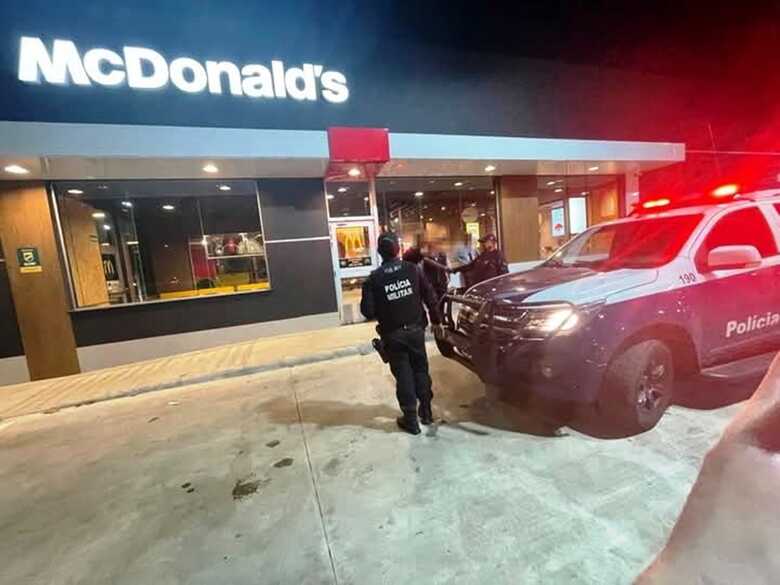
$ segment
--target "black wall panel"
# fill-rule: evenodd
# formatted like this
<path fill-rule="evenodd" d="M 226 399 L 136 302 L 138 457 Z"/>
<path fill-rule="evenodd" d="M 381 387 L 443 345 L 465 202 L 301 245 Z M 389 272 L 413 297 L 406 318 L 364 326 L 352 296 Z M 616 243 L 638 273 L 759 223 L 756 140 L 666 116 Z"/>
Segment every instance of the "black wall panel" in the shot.
<path fill-rule="evenodd" d="M 327 215 L 323 183 L 323 179 L 259 179 L 260 201 L 266 240 L 320 237 L 328 235 Z"/>
<path fill-rule="evenodd" d="M 0 262 L 0 358 L 19 356 L 24 354 L 22 343 L 17 324 L 17 320 L 12 298 L 5 262 Z"/>

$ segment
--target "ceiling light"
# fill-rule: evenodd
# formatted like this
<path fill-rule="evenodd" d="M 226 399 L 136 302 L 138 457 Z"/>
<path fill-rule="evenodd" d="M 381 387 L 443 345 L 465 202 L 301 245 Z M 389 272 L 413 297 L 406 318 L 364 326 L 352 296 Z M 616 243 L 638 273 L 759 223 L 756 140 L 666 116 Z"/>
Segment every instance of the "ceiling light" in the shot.
<path fill-rule="evenodd" d="M 131 208 L 133 207 L 133 203 L 130 201 L 129 201 L 126 200 L 121 202 L 121 205 L 126 208 Z"/>
<path fill-rule="evenodd" d="M 443 211 L 447 210 L 446 209 L 446 206 L 442 206 L 441 209 Z"/>
<path fill-rule="evenodd" d="M 103 224 L 103 229 L 107 231 L 111 230 L 111 226 L 107 224 Z"/>
<path fill-rule="evenodd" d="M 552 180 L 546 183 L 547 186 L 551 186 L 555 185 L 556 181 Z"/>
<path fill-rule="evenodd" d="M 137 245 L 140 243 L 136 240 L 132 240 L 134 241 L 127 241 L 126 243 L 128 246 L 133 245 Z"/>
<path fill-rule="evenodd" d="M 364 201 L 368 201 L 369 199 L 368 195 L 367 197 L 366 195 L 363 199 Z"/>
<path fill-rule="evenodd" d="M 201 169 L 204 171 L 208 173 L 217 173 L 219 170 L 217 166 L 212 163 L 208 163 Z"/>
<path fill-rule="evenodd" d="M 84 191 L 80 189 L 73 188 L 67 190 L 67 193 L 74 195 L 81 195 L 85 192 Z"/>
<path fill-rule="evenodd" d="M 586 196 L 590 193 L 588 191 L 584 191 L 582 192 L 581 193 L 582 196 Z"/>
<path fill-rule="evenodd" d="M 416 191 L 414 195 L 419 198 L 424 196 L 424 192 L 422 191 Z"/>
<path fill-rule="evenodd" d="M 484 172 L 492 172 L 496 170 L 496 168 L 495 166 L 491 164 L 492 165 L 487 165 L 484 170 L 486 171 Z"/>
<path fill-rule="evenodd" d="M 495 195 L 496 191 L 495 193 L 495 190 L 491 190 L 490 193 L 491 195 Z"/>
<path fill-rule="evenodd" d="M 354 168 L 349 169 L 348 174 L 349 176 L 354 177 L 359 177 L 361 174 L 361 170 L 356 167 L 352 167 Z"/>
<path fill-rule="evenodd" d="M 348 191 L 348 187 L 341 187 L 337 189 L 339 193 L 344 193 Z"/>
<path fill-rule="evenodd" d="M 108 185 L 102 184 L 100 186 L 99 184 L 97 188 L 101 190 L 106 190 L 108 189 Z"/>
<path fill-rule="evenodd" d="M 564 192 L 563 191 L 563 189 L 561 188 L 557 188 L 553 191 L 556 193 Z"/>
<path fill-rule="evenodd" d="M 92 213 L 92 217 L 95 219 L 104 219 L 106 216 L 107 215 L 103 212 L 99 212 L 101 211 Z"/>
<path fill-rule="evenodd" d="M 229 185 L 223 184 L 221 185 L 219 185 L 218 188 L 221 191 L 226 192 L 231 190 L 231 188 Z"/>
<path fill-rule="evenodd" d="M 165 211 L 173 211 L 175 210 L 175 206 L 170 204 L 163 204 L 161 208 Z"/>
<path fill-rule="evenodd" d="M 598 171 L 600 167 L 598 166 L 592 166 L 587 169 L 592 172 Z"/>
<path fill-rule="evenodd" d="M 428 220 L 430 222 L 434 221 L 432 220 L 434 219 L 429 217 Z"/>
<path fill-rule="evenodd" d="M 481 215 L 479 216 L 483 217 L 487 215 L 485 214 L 487 213 L 483 212 L 479 214 Z"/>
<path fill-rule="evenodd" d="M 326 194 L 326 198 L 327 200 L 331 200 L 334 199 L 334 195 L 330 194 Z"/>
<path fill-rule="evenodd" d="M 463 182 L 457 181 L 459 182 L 455 182 L 454 185 L 455 187 L 459 187 L 463 185 Z"/>
<path fill-rule="evenodd" d="M 4 171 L 8 173 L 15 174 L 28 174 L 29 170 L 19 165 L 13 164 L 4 167 Z"/>

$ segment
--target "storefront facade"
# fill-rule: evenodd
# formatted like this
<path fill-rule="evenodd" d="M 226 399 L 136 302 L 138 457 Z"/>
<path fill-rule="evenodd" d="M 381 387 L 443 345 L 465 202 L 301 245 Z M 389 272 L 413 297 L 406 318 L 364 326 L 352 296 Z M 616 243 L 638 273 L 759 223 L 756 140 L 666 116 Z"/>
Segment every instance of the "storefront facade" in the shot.
<path fill-rule="evenodd" d="M 625 214 L 637 196 L 639 174 L 684 160 L 686 148 L 664 124 L 689 105 L 685 87 L 660 88 L 638 75 L 480 55 L 463 56 L 416 46 L 387 58 L 386 47 L 368 44 L 358 55 L 344 39 L 332 40 L 282 29 L 259 37 L 243 20 L 203 45 L 206 24 L 194 20 L 163 35 L 146 21 L 161 8 L 149 3 L 130 27 L 120 13 L 54 14 L 46 28 L 23 14 L 8 14 L 2 26 L 3 57 L 0 68 L 6 91 L 0 101 L 0 236 L 5 254 L 0 270 L 0 308 L 3 340 L 0 346 L 0 383 L 67 374 L 285 332 L 324 327 L 357 320 L 356 296 L 361 279 L 378 263 L 373 242 L 380 231 L 396 231 L 405 246 L 428 245 L 443 251 L 453 265 L 467 260 L 480 236 L 495 232 L 515 269 L 538 260 L 590 225 Z M 331 128 L 369 128 L 388 143 L 385 157 L 359 143 L 354 161 L 335 157 Z M 647 101 L 648 86 L 664 100 Z M 250 3 L 227 3 L 251 11 Z"/>

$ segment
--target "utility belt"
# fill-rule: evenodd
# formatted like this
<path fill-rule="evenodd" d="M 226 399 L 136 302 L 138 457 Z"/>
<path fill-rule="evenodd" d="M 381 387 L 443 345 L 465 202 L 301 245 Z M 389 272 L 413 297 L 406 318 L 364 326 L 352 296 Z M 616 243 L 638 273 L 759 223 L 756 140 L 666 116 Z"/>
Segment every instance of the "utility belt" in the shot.
<path fill-rule="evenodd" d="M 408 324 L 406 325 L 402 325 L 390 331 L 382 331 L 379 325 L 376 328 L 377 333 L 380 337 L 372 339 L 372 345 L 381 358 L 384 363 L 388 363 L 389 359 L 384 338 L 385 337 L 397 331 L 419 331 L 424 329 L 421 324 Z"/>

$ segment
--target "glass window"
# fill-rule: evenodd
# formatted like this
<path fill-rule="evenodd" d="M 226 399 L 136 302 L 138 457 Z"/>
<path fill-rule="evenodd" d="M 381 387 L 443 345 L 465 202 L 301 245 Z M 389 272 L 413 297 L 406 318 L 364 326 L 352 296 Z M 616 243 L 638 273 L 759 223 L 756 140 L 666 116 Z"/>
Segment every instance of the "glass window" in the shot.
<path fill-rule="evenodd" d="M 478 239 L 489 234 L 497 235 L 496 194 L 491 177 L 453 177 L 449 178 L 385 178 L 377 180 L 377 193 L 380 229 L 398 234 L 403 252 L 415 246 L 443 263 L 448 262 L 454 266 L 468 262 L 475 257 L 478 246 Z"/>
<path fill-rule="evenodd" d="M 760 210 L 754 207 L 733 212 L 719 220 L 709 233 L 701 249 L 697 255 L 697 262 L 702 262 L 710 250 L 720 246 L 733 245 L 748 245 L 756 247 L 763 257 L 771 256 L 777 254 L 777 249 L 774 238 L 764 217 Z"/>
<path fill-rule="evenodd" d="M 701 219 L 702 215 L 686 215 L 674 217 L 633 221 L 596 227 L 580 235 L 556 253 L 544 264 L 548 267 L 579 267 L 602 271 L 614 270 L 624 268 L 644 268 L 661 266 L 671 261 L 679 252 Z"/>
<path fill-rule="evenodd" d="M 329 181 L 325 183 L 329 217 L 331 218 L 356 217 L 366 217 L 371 215 L 369 188 L 369 182 L 352 181 L 346 182 Z"/>
<path fill-rule="evenodd" d="M 348 225 L 346 226 L 337 226 L 335 230 L 337 243 L 339 264 L 340 268 L 351 268 L 367 266 L 371 266 L 372 262 L 369 235 L 369 227 L 361 225 Z"/>
<path fill-rule="evenodd" d="M 536 197 L 539 203 L 539 253 L 542 258 L 548 257 L 556 250 L 575 236 L 591 226 L 618 218 L 620 214 L 620 202 L 621 184 L 618 177 L 609 175 L 573 175 L 569 176 L 539 176 L 527 177 L 528 193 L 523 195 L 530 197 Z"/>
<path fill-rule="evenodd" d="M 112 181 L 108 182 L 54 183 L 63 230 L 64 245 L 71 271 L 74 294 L 78 307 L 92 307 L 264 290 L 270 287 L 256 186 L 253 181 Z"/>

